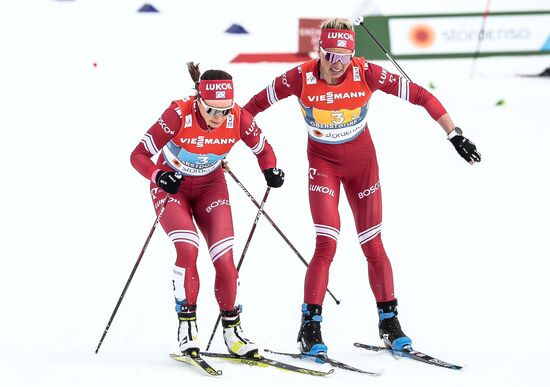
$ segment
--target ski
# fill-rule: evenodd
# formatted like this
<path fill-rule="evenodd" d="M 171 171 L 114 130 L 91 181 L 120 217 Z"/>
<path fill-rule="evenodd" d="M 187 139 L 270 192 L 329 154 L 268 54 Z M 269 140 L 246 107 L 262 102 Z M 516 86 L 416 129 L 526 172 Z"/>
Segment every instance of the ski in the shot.
<path fill-rule="evenodd" d="M 517 76 L 524 77 L 550 77 L 550 67 L 548 68 L 547 68 L 540 73 L 536 74 L 516 74 Z"/>
<path fill-rule="evenodd" d="M 304 360 L 308 361 L 312 361 L 323 364 L 328 363 L 334 367 L 349 371 L 356 372 L 372 376 L 379 376 L 383 374 L 383 370 L 376 372 L 362 370 L 326 356 L 320 355 L 315 356 L 311 355 L 307 355 L 299 353 L 290 353 L 274 351 L 268 349 L 264 349 L 264 351 L 270 353 L 278 355 L 288 356 L 292 358 Z"/>
<path fill-rule="evenodd" d="M 205 356 L 254 366 L 265 367 L 272 367 L 287 371 L 316 376 L 324 376 L 334 373 L 334 368 L 326 372 L 300 367 L 270 359 L 256 353 L 251 357 L 241 357 L 234 355 L 221 353 L 201 352 L 201 355 Z"/>
<path fill-rule="evenodd" d="M 171 358 L 177 361 L 187 363 L 199 368 L 203 371 L 212 376 L 218 376 L 222 375 L 222 370 L 217 370 L 212 367 L 194 350 L 190 355 L 178 354 L 170 354 Z"/>
<path fill-rule="evenodd" d="M 433 357 L 421 352 L 414 350 L 410 346 L 406 346 L 403 350 L 395 350 L 382 346 L 374 346 L 366 344 L 358 343 L 354 343 L 354 347 L 362 348 L 370 351 L 379 352 L 386 351 L 397 357 L 404 357 L 421 362 L 432 365 L 455 370 L 460 370 L 464 367 L 458 365 L 452 364 Z"/>

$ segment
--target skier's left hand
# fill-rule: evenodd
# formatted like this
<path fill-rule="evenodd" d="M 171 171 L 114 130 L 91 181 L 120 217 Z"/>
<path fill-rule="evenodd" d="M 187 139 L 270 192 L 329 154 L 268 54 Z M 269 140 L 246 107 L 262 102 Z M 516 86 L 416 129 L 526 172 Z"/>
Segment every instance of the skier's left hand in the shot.
<path fill-rule="evenodd" d="M 461 135 L 456 135 L 449 140 L 453 145 L 460 156 L 472 165 L 477 162 L 481 162 L 481 154 L 477 150 L 475 144 L 465 137 Z"/>
<path fill-rule="evenodd" d="M 284 181 L 284 176 L 285 176 L 284 172 L 280 169 L 276 168 L 268 168 L 263 171 L 263 172 L 266 182 L 268 186 L 273 188 L 277 188 L 283 185 Z"/>

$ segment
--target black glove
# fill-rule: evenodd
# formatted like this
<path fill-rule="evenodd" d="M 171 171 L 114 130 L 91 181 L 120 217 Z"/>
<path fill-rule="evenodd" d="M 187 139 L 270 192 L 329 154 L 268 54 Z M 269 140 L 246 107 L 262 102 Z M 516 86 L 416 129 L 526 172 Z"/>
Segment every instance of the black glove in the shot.
<path fill-rule="evenodd" d="M 285 174 L 284 173 L 281 169 L 275 168 L 268 168 L 263 171 L 264 176 L 269 187 L 276 188 L 277 188 L 283 185 L 284 179 Z"/>
<path fill-rule="evenodd" d="M 453 145 L 461 157 L 471 164 L 473 164 L 476 162 L 480 162 L 481 158 L 480 154 L 477 150 L 475 144 L 465 137 L 461 135 L 456 135 L 449 140 Z"/>
<path fill-rule="evenodd" d="M 183 176 L 179 172 L 171 171 L 159 171 L 156 176 L 155 181 L 158 187 L 159 187 L 166 192 L 172 194 L 176 194 L 180 187 L 183 180 Z"/>

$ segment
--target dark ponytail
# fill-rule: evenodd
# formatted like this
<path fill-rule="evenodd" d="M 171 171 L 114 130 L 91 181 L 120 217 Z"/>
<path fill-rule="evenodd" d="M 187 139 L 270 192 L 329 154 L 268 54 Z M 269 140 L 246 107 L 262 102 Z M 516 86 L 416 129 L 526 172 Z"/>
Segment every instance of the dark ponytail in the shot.
<path fill-rule="evenodd" d="M 200 77 L 200 73 L 199 64 L 195 64 L 194 62 L 188 62 L 187 65 L 188 70 L 191 77 L 194 83 L 194 88 L 197 92 L 198 94 L 198 85 Z"/>
<path fill-rule="evenodd" d="M 188 62 L 187 67 L 190 75 L 195 85 L 195 89 L 198 94 L 198 84 L 200 79 L 205 80 L 231 80 L 232 76 L 228 73 L 222 70 L 207 70 L 201 77 L 201 73 L 199 69 L 199 63 L 195 64 L 194 62 Z"/>

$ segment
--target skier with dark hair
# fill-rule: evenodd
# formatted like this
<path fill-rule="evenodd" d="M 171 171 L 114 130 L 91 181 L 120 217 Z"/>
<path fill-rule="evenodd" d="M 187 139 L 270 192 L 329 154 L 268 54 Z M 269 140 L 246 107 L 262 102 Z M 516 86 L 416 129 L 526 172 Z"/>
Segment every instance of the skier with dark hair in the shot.
<path fill-rule="evenodd" d="M 131 163 L 138 172 L 150 181 L 151 196 L 157 215 L 168 194 L 169 199 L 160 223 L 174 244 L 177 255 L 173 273 L 173 283 L 177 314 L 179 319 L 178 335 L 179 349 L 185 354 L 200 351 L 196 318 L 197 298 L 199 290 L 199 278 L 196 262 L 198 254 L 199 238 L 193 219 L 197 224 L 208 245 L 211 259 L 216 272 L 215 294 L 222 317 L 223 335 L 228 351 L 239 356 L 252 356 L 259 348 L 243 334 L 240 317 L 240 307 L 237 303 L 238 274 L 233 259 L 233 227 L 231 209 L 225 177 L 221 167 L 222 161 L 237 142 L 241 139 L 255 154 L 268 186 L 279 187 L 284 183 L 284 171 L 277 169 L 275 154 L 251 115 L 234 102 L 234 89 L 231 75 L 222 70 L 209 70 L 200 75 L 199 66 L 189 62 L 188 68 L 195 85 L 196 95 L 172 102 L 155 124 L 147 131 L 131 155 Z M 160 152 L 158 161 L 154 164 L 150 159 Z"/>

